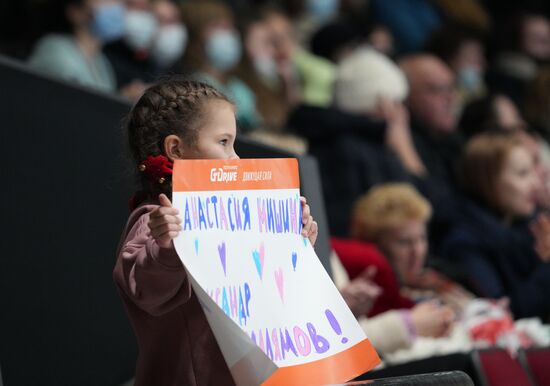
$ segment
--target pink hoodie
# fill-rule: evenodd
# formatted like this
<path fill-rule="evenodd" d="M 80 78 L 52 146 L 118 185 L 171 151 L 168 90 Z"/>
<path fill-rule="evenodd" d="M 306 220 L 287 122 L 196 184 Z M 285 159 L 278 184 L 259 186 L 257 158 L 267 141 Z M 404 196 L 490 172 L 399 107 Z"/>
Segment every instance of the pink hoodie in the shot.
<path fill-rule="evenodd" d="M 184 386 L 233 385 L 234 383 L 201 307 L 192 289 L 184 268 L 174 248 L 168 249 L 160 248 L 151 236 L 147 225 L 150 213 L 159 206 L 153 205 L 145 205 L 136 209 L 130 216 L 119 246 L 113 276 L 124 303 L 138 340 L 139 352 L 137 363 L 135 386 Z"/>

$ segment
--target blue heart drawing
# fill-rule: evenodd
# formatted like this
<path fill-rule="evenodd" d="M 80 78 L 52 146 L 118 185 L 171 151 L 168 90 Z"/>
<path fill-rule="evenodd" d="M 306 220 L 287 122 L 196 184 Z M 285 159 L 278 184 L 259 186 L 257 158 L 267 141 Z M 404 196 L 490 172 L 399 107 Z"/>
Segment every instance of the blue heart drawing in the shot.
<path fill-rule="evenodd" d="M 195 238 L 194 243 L 196 255 L 198 255 L 199 242 L 197 238 L 196 240 Z"/>
<path fill-rule="evenodd" d="M 292 254 L 292 262 L 294 271 L 296 271 L 297 258 L 297 254 L 298 253 L 294 252 Z"/>
<path fill-rule="evenodd" d="M 255 249 L 252 253 L 252 255 L 257 271 L 259 275 L 259 276 L 261 280 L 263 276 L 264 258 L 265 254 L 264 245 L 262 244 L 261 243 L 259 251 Z"/>

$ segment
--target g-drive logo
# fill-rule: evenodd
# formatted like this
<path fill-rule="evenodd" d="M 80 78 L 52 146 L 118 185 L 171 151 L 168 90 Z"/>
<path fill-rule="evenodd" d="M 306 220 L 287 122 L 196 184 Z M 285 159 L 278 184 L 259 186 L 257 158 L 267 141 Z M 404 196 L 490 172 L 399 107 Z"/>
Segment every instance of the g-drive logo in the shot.
<path fill-rule="evenodd" d="M 235 170 L 238 166 L 226 166 L 223 168 L 212 168 L 210 172 L 210 181 L 215 182 L 232 182 L 237 181 L 237 171 Z M 228 169 L 230 170 L 223 170 Z"/>

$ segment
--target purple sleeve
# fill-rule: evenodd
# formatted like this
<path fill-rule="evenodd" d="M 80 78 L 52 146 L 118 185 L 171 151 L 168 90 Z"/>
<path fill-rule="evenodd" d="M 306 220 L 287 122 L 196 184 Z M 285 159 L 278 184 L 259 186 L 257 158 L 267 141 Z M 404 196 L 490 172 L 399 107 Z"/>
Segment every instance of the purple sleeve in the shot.
<path fill-rule="evenodd" d="M 129 230 L 119 249 L 118 258 L 114 273 L 115 280 L 127 296 L 140 308 L 152 315 L 163 315 L 189 300 L 191 293 L 191 286 L 182 263 L 173 247 L 168 249 L 160 248 L 156 242 L 151 236 L 148 228 L 149 212 L 141 215 Z"/>

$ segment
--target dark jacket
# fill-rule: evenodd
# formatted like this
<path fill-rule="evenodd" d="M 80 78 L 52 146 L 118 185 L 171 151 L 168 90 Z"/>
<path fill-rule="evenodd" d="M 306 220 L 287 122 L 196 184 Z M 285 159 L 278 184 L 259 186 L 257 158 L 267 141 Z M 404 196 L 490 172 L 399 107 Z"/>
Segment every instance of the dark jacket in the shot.
<path fill-rule="evenodd" d="M 468 285 L 480 296 L 492 298 L 509 297 L 512 311 L 516 318 L 539 316 L 545 318 L 550 314 L 550 263 L 545 263 L 540 260 L 533 249 L 533 239 L 529 231 L 527 220 L 521 221 L 509 226 L 504 225 L 495 214 L 471 200 L 463 199 L 453 228 L 441 245 L 441 256 L 461 264 L 468 277 Z"/>
<path fill-rule="evenodd" d="M 395 154 L 384 145 L 385 122 L 373 121 L 364 115 L 347 113 L 338 109 L 301 105 L 290 114 L 287 126 L 296 133 L 308 139 L 311 154 L 317 158 L 322 178 L 323 193 L 325 199 L 331 235 L 348 236 L 352 209 L 355 200 L 376 184 L 392 181 L 410 181 L 410 177 Z"/>
<path fill-rule="evenodd" d="M 451 227 L 454 220 L 456 208 L 457 175 L 456 171 L 458 161 L 461 155 L 464 142 L 460 133 L 456 132 L 451 133 L 435 134 L 415 118 L 411 116 L 411 129 L 415 147 L 423 163 L 426 167 L 428 174 L 424 179 L 415 181 L 415 187 L 429 200 L 433 207 L 434 213 L 430 223 L 430 244 L 433 248 L 437 248 Z"/>
<path fill-rule="evenodd" d="M 448 194 L 456 189 L 456 173 L 457 163 L 461 154 L 464 142 L 461 134 L 457 132 L 440 134 L 434 134 L 417 120 L 413 117 L 411 120 L 411 130 L 415 147 L 428 172 L 432 190 L 430 194 L 434 199 Z"/>
<path fill-rule="evenodd" d="M 120 88 L 136 80 L 146 83 L 154 82 L 160 74 L 159 70 L 155 65 L 146 52 L 137 52 L 133 50 L 122 40 L 118 40 L 108 44 L 103 49 L 104 55 L 106 55 L 114 70 L 117 82 L 117 87 Z"/>

